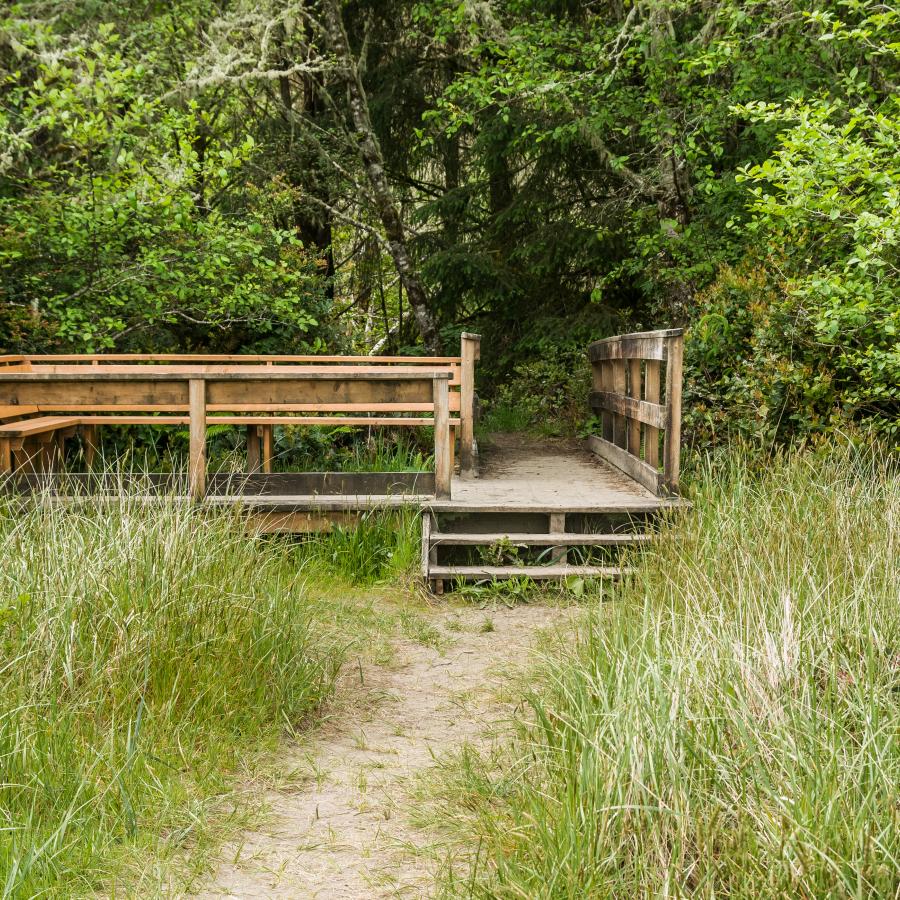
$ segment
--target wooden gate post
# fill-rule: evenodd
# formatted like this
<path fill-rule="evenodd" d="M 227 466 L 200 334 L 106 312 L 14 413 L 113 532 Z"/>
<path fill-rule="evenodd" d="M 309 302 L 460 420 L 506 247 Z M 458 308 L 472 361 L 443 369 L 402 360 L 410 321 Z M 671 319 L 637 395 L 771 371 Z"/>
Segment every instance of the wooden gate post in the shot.
<path fill-rule="evenodd" d="M 189 385 L 190 445 L 189 450 L 189 492 L 192 499 L 201 500 L 205 496 L 206 482 L 206 382 L 202 379 L 190 378 Z"/>
<path fill-rule="evenodd" d="M 682 391 L 684 338 L 681 333 L 668 339 L 666 375 L 666 391 L 665 402 L 667 418 L 663 452 L 663 471 L 665 487 L 672 493 L 677 493 L 679 484 L 680 450 L 680 438 L 682 407 Z"/>
<path fill-rule="evenodd" d="M 438 498 L 449 498 L 451 494 L 451 485 L 452 475 L 451 464 L 449 414 L 449 378 L 445 375 L 441 377 L 435 377 L 433 383 L 435 446 L 435 493 Z"/>
<path fill-rule="evenodd" d="M 460 413 L 460 474 L 473 474 L 475 466 L 474 445 L 474 401 L 475 363 L 480 356 L 480 335 L 464 332 L 461 336 Z"/>
<path fill-rule="evenodd" d="M 272 464 L 274 453 L 274 427 L 271 425 L 263 425 L 261 429 L 262 453 L 262 472 L 269 475 L 272 471 Z"/>

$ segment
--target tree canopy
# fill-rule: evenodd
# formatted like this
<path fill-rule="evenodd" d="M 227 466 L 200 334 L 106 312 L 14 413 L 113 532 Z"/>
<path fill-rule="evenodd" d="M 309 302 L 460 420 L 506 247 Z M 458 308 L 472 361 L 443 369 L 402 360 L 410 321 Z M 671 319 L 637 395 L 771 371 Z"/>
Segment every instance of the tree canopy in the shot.
<path fill-rule="evenodd" d="M 897 441 L 900 386 L 900 258 L 900 7 L 871 0 L 674 0 L 428 0 L 310 0 L 282 3 L 223 0 L 28 2 L 7 7 L 0 32 L 0 343 L 6 351 L 140 349 L 412 351 L 452 344 L 460 329 L 483 330 L 488 393 L 515 371 L 523 406 L 534 388 L 566 396 L 579 391 L 578 366 L 585 341 L 628 328 L 687 325 L 690 425 L 700 440 L 734 429 L 767 442 L 866 422 Z"/>

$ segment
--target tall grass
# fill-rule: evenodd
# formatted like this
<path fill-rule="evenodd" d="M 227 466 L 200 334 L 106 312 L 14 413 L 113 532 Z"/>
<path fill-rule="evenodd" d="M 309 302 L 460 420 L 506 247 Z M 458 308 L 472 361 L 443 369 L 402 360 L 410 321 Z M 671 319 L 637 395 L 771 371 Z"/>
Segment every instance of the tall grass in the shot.
<path fill-rule="evenodd" d="M 639 570 L 615 602 L 596 611 L 573 653 L 546 661 L 541 673 L 546 686 L 529 698 L 533 715 L 509 751 L 490 761 L 465 753 L 448 769 L 449 802 L 445 811 L 480 850 L 469 873 L 448 876 L 447 893 L 460 896 L 543 898 L 679 896 L 718 897 L 900 897 L 900 479 L 881 465 L 847 451 L 824 457 L 795 456 L 775 462 L 761 475 L 753 475 L 739 458 L 725 471 L 699 473 L 693 513 L 665 528 L 656 548 L 634 562 Z"/>
<path fill-rule="evenodd" d="M 62 507 L 47 500 L 26 504 L 7 502 L 0 519 L 0 896 L 85 896 L 101 889 L 139 851 L 191 840 L 202 802 L 222 791 L 242 752 L 273 744 L 286 727 L 296 727 L 330 691 L 340 656 L 335 644 L 317 632 L 301 570 L 291 549 L 248 536 L 237 518 L 226 514 L 205 515 L 188 503 L 165 497 L 146 503 L 136 496 Z"/>

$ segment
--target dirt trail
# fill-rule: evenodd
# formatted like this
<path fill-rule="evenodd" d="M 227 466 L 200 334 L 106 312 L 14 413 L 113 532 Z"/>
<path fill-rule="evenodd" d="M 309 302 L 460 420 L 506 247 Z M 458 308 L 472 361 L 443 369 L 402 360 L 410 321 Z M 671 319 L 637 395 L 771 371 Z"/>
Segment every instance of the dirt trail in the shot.
<path fill-rule="evenodd" d="M 427 847 L 430 836 L 411 822 L 407 812 L 416 804 L 409 792 L 416 774 L 427 770 L 440 755 L 466 742 L 480 744 L 489 740 L 492 728 L 508 718 L 511 708 L 497 699 L 497 691 L 511 669 L 525 662 L 540 629 L 571 621 L 572 611 L 529 605 L 485 611 L 468 607 L 434 611 L 432 623 L 448 637 L 442 652 L 409 640 L 398 643 L 396 661 L 387 669 L 364 663 L 361 671 L 351 666 L 339 691 L 353 702 L 337 704 L 342 711 L 317 734 L 313 746 L 294 751 L 299 766 L 312 755 L 317 776 L 300 792 L 271 794 L 272 823 L 266 830 L 245 835 L 240 843 L 224 850 L 223 862 L 203 897 L 280 898 L 312 898 L 326 900 L 350 898 L 418 898 L 430 896 L 433 879 L 426 854 L 415 851 Z"/>

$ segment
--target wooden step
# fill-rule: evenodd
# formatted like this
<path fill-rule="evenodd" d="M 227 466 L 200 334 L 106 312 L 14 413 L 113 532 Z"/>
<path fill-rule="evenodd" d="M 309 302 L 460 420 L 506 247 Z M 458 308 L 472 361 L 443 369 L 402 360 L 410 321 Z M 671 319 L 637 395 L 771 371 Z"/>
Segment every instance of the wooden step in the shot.
<path fill-rule="evenodd" d="M 512 545 L 533 546 L 584 546 L 621 545 L 646 542 L 652 539 L 652 535 L 641 533 L 603 534 L 571 533 L 456 533 L 436 532 L 431 534 L 431 545 L 441 544 L 447 546 L 473 546 L 490 545 L 507 542 Z"/>
<path fill-rule="evenodd" d="M 619 578 L 628 572 L 616 567 L 606 567 L 582 565 L 510 566 L 429 565 L 428 577 L 432 579 L 449 578 L 488 578 L 501 579 L 517 577 L 528 577 L 535 580 L 563 578 L 571 576 Z"/>

